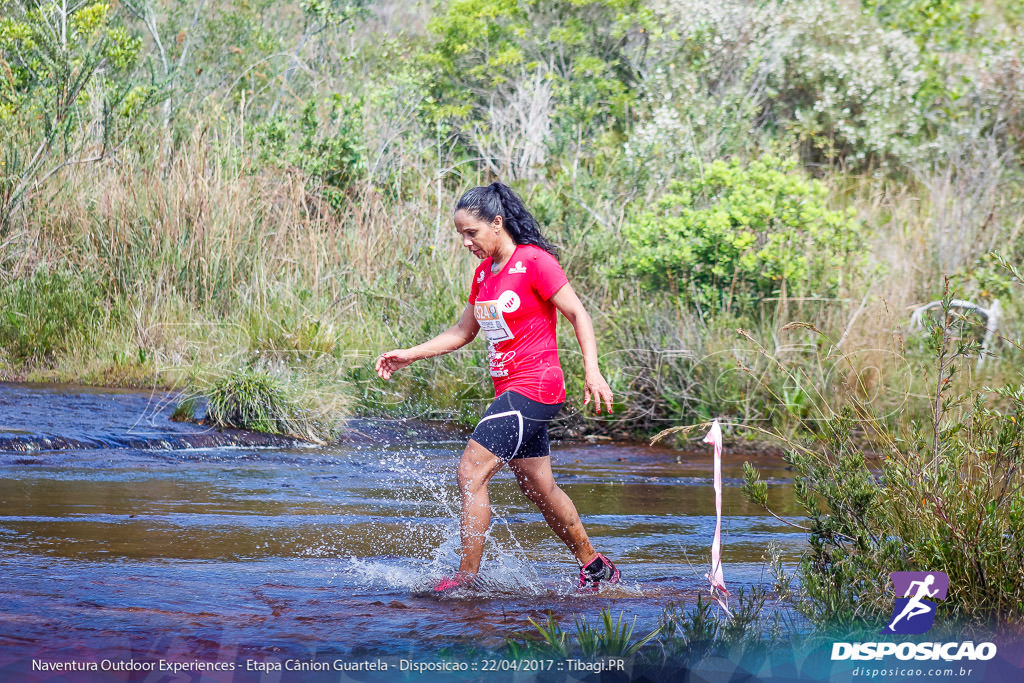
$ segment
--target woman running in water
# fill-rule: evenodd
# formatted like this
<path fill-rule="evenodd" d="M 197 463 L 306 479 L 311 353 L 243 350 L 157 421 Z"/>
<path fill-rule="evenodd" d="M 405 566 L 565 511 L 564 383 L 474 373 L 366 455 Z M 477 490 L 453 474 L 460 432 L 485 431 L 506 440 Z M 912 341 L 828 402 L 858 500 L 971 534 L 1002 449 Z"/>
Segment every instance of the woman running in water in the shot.
<path fill-rule="evenodd" d="M 617 583 L 621 575 L 611 561 L 592 547 L 572 500 L 555 484 L 550 463 L 548 423 L 558 412 L 567 396 L 555 338 L 557 310 L 573 325 L 583 355 L 585 370 L 584 405 L 594 400 L 596 412 L 600 414 L 602 400 L 611 413 L 613 393 L 598 368 L 597 349 L 591 320 L 562 270 L 555 249 L 541 234 L 537 222 L 509 187 L 495 183 L 467 191 L 457 203 L 453 221 L 465 247 L 483 261 L 474 272 L 467 306 L 456 324 L 427 342 L 410 348 L 387 351 L 376 360 L 376 371 L 383 380 L 415 361 L 448 353 L 469 344 L 482 328 L 488 341 L 488 359 L 496 397 L 479 422 L 462 455 L 457 474 L 462 507 L 461 528 L 461 562 L 457 573 L 435 585 L 435 593 L 446 593 L 470 583 L 478 573 L 490 517 L 488 482 L 507 463 L 525 495 L 539 508 L 549 526 L 568 547 L 580 565 L 579 590 L 597 590 L 601 582 Z"/>

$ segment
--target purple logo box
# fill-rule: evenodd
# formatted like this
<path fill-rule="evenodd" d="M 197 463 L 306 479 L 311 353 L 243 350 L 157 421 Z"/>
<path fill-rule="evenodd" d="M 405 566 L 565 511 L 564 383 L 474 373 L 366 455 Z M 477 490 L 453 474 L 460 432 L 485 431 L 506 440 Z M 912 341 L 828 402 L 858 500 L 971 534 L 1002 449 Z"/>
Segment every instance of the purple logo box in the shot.
<path fill-rule="evenodd" d="M 939 591 L 926 597 L 935 600 L 942 600 L 946 597 L 949 584 L 949 578 L 944 572 L 934 571 L 932 572 L 892 572 L 890 577 L 894 585 L 897 597 L 910 597 L 910 585 L 914 582 L 926 581 L 929 575 L 933 576 L 929 592 Z"/>

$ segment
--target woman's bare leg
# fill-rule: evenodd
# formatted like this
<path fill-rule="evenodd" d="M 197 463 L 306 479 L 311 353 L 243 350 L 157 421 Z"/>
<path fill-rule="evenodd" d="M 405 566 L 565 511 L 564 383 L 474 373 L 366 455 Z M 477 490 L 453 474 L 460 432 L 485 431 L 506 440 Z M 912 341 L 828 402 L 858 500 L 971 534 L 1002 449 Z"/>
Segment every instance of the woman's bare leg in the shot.
<path fill-rule="evenodd" d="M 539 508 L 548 524 L 559 538 L 565 543 L 581 565 L 588 565 L 597 554 L 590 542 L 574 504 L 567 494 L 558 487 L 554 480 L 550 462 L 550 456 L 511 460 L 509 464 L 524 494 Z"/>
<path fill-rule="evenodd" d="M 483 552 L 485 536 L 490 524 L 490 510 L 488 486 L 490 480 L 504 463 L 487 449 L 471 438 L 464 451 L 459 465 L 457 479 L 462 503 L 461 533 L 462 551 L 458 575 L 463 578 L 471 578 L 478 573 Z"/>

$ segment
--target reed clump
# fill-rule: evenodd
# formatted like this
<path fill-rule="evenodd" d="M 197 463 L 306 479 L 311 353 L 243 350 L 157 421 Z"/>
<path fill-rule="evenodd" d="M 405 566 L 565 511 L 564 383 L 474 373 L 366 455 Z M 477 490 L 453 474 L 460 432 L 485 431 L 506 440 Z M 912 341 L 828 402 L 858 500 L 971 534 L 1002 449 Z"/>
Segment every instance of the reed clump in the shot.
<path fill-rule="evenodd" d="M 195 420 L 217 427 L 235 428 L 289 436 L 320 444 L 330 441 L 340 434 L 346 409 L 344 402 L 347 397 L 334 394 L 323 396 L 313 388 L 303 386 L 282 367 L 267 367 L 250 366 L 239 368 L 222 377 L 195 379 L 192 392 L 180 394 L 174 413 L 174 420 Z M 200 416 L 196 411 L 205 406 L 204 413 Z"/>

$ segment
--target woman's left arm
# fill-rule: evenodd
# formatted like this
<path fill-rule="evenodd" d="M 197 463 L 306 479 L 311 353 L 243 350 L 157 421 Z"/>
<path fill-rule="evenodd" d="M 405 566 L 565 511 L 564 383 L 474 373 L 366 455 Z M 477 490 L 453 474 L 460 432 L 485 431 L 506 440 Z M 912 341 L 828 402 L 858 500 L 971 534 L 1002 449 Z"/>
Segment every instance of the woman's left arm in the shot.
<path fill-rule="evenodd" d="M 571 285 L 566 283 L 550 297 L 550 301 L 566 318 L 573 326 L 583 355 L 585 372 L 584 405 L 588 404 L 591 398 L 594 397 L 596 412 L 600 414 L 602 398 L 611 414 L 613 398 L 610 387 L 599 370 L 596 343 L 592 320 Z"/>

